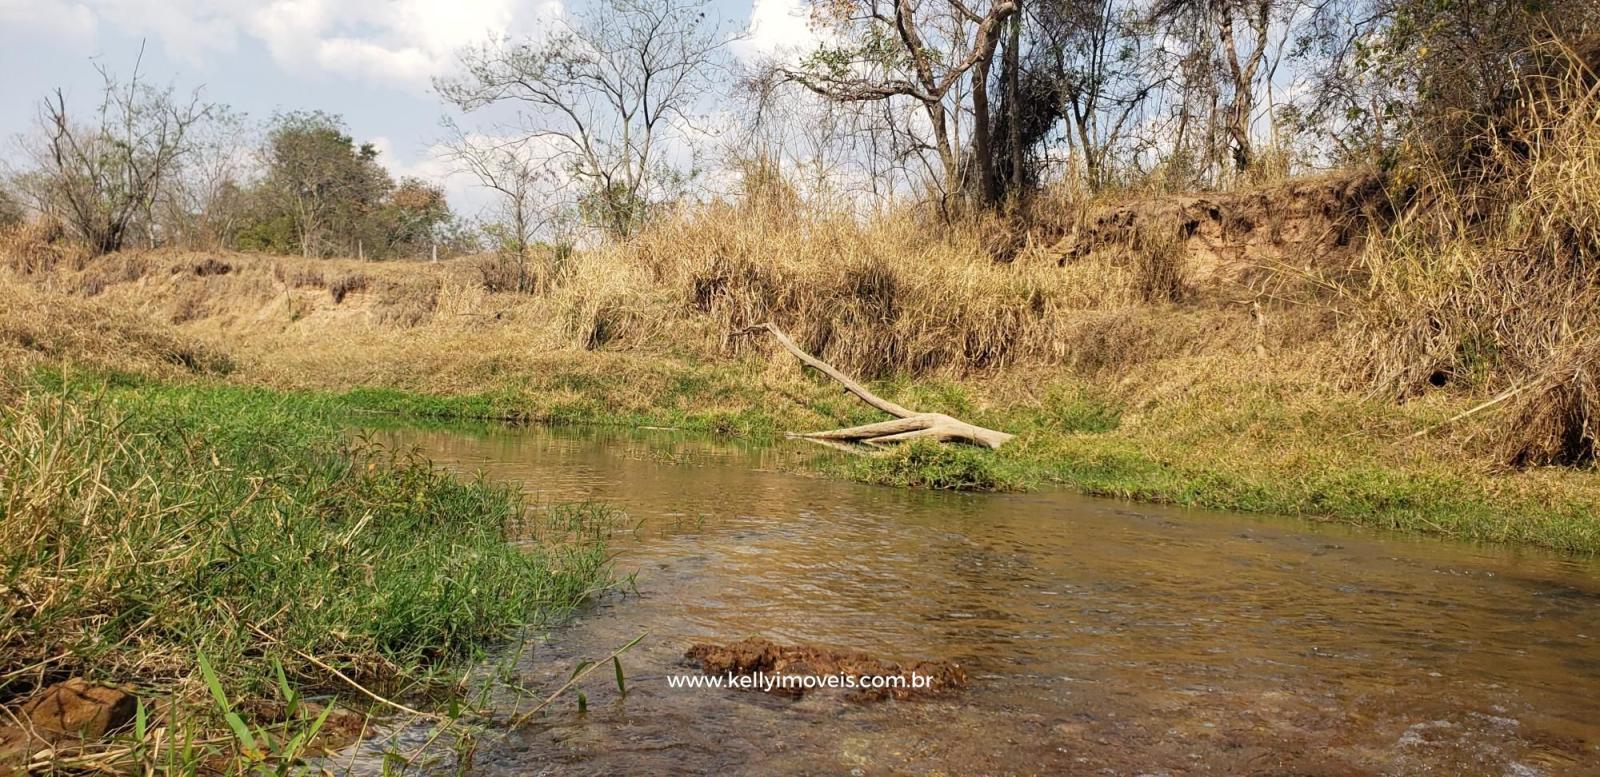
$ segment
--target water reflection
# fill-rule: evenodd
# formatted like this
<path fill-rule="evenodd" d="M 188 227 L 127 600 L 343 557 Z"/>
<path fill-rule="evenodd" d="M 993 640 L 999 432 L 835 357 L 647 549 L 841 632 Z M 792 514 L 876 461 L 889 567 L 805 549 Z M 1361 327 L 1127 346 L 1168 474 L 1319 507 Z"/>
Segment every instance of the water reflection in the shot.
<path fill-rule="evenodd" d="M 811 479 L 782 472 L 808 452 L 598 429 L 392 432 L 452 467 L 519 482 L 538 500 L 602 499 L 625 508 L 641 529 L 618 539 L 622 571 L 638 571 L 638 596 L 607 597 L 523 656 L 517 669 L 526 682 L 555 687 L 579 659 L 600 657 L 648 628 L 652 636 L 627 656 L 632 692 L 620 702 L 597 681 L 586 717 L 566 705 L 476 752 L 474 771 L 512 774 L 1166 773 L 1171 774 L 1575 774 L 1600 772 L 1600 567 L 1543 554 L 1368 534 L 1335 526 L 1143 507 L 1056 494 L 981 496 L 902 491 Z M 668 690 L 665 675 L 687 671 L 680 656 L 694 640 L 752 636 L 862 650 L 890 658 L 955 660 L 967 667 L 973 686 L 955 698 L 860 706 L 820 697 L 794 702 L 734 691 Z"/>

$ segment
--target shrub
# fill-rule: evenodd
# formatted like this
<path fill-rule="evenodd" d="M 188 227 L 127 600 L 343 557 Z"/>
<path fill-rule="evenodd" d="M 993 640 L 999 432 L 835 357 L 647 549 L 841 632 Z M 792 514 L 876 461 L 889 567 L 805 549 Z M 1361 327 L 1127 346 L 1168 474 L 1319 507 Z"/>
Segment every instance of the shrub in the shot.
<path fill-rule="evenodd" d="M 1022 489 L 1021 480 L 1002 468 L 994 452 L 968 446 L 942 444 L 925 440 L 916 440 L 896 447 L 881 454 L 850 459 L 848 463 L 848 474 L 860 481 L 886 485 L 965 491 L 1013 491 Z"/>
<path fill-rule="evenodd" d="M 338 277 L 326 286 L 335 304 L 341 304 L 348 295 L 355 292 L 364 291 L 367 287 L 368 279 L 363 273 L 349 273 Z"/>

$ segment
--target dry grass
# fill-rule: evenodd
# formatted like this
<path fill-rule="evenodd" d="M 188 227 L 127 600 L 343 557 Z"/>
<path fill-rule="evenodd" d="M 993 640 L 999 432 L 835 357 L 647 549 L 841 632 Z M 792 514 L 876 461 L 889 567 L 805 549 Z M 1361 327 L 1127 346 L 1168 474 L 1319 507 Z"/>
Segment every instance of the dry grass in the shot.
<path fill-rule="evenodd" d="M 1498 445 L 1506 461 L 1518 465 L 1586 462 L 1592 459 L 1600 425 L 1600 395 L 1592 389 L 1600 327 L 1600 84 L 1592 65 L 1567 48 L 1544 52 L 1548 75 L 1528 79 L 1522 99 L 1467 149 L 1471 158 L 1424 156 L 1414 170 L 1415 203 L 1383 240 L 1374 241 L 1363 257 L 1371 282 L 1357 292 L 1360 307 L 1346 338 L 1358 378 L 1381 393 L 1403 399 L 1445 385 L 1480 395 L 1514 392 L 1509 423 L 1501 426 Z"/>
<path fill-rule="evenodd" d="M 995 263 L 980 234 L 967 231 L 939 234 L 909 215 L 886 216 L 864 226 L 840 217 L 798 218 L 794 213 L 768 212 L 724 205 L 708 208 L 651 229 L 634 240 L 590 257 L 596 273 L 610 279 L 629 279 L 626 290 L 611 295 L 641 305 L 665 305 L 667 320 L 690 324 L 689 334 L 724 355 L 737 355 L 750 345 L 733 335 L 751 325 L 771 320 L 786 328 L 802 346 L 845 369 L 871 378 L 897 374 L 958 374 L 1025 364 L 1058 364 L 1074 358 L 1067 346 L 1087 335 L 1079 328 L 1095 324 L 1077 313 L 1124 310 L 1144 300 L 1147 288 L 1169 288 L 1168 265 L 1143 260 L 1140 250 L 1121 256 L 1102 255 L 1064 269 L 1045 251 L 1019 251 L 1010 263 Z M 630 333 L 646 339 L 661 334 L 638 325 L 614 327 L 622 340 Z"/>
<path fill-rule="evenodd" d="M 110 371 L 134 372 L 164 376 L 201 373 L 226 374 L 233 365 L 223 349 L 116 305 L 38 289 L 23 284 L 0 282 L 0 369 L 27 365 L 72 363 Z"/>
<path fill-rule="evenodd" d="M 88 258 L 88 252 L 68 239 L 65 229 L 60 223 L 52 220 L 44 220 L 10 226 L 0 231 L 0 256 L 6 269 L 26 275 L 49 273 L 64 268 L 77 269 Z"/>
<path fill-rule="evenodd" d="M 888 216 L 865 225 L 850 219 L 762 209 L 748 205 L 712 205 L 657 225 L 627 242 L 599 248 L 573 260 L 556 282 L 532 294 L 483 281 L 480 258 L 433 264 L 381 264 L 240 255 L 124 252 L 24 277 L 34 282 L 98 297 L 114 308 L 137 310 L 205 337 L 250 350 L 268 340 L 294 340 L 297 349 L 311 336 L 324 348 L 398 328 L 414 329 L 418 341 L 498 332 L 502 351 L 605 350 L 731 358 L 764 353 L 769 344 L 736 335 L 752 324 L 771 320 L 790 330 L 802 345 L 845 369 L 866 377 L 960 375 L 1024 365 L 1072 365 L 1093 370 L 1130 368 L 1145 361 L 1207 348 L 1243 349 L 1255 341 L 1235 303 L 1176 305 L 1184 296 L 1181 243 L 1168 234 L 1061 264 L 1047 247 L 1033 243 L 1018 250 L 1010 263 L 995 263 L 982 236 L 964 228 L 935 233 L 911 214 Z"/>
<path fill-rule="evenodd" d="M 338 277 L 330 283 L 327 287 L 334 304 L 341 304 L 347 296 L 353 293 L 366 290 L 367 286 L 367 279 L 364 273 L 349 273 Z"/>

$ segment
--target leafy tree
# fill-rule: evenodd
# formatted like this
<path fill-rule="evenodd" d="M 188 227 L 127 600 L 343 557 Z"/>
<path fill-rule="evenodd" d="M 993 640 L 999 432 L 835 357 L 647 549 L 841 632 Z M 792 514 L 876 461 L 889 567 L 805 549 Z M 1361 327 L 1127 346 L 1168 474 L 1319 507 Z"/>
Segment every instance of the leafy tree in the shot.
<path fill-rule="evenodd" d="M 1309 97 L 1295 114 L 1300 123 L 1334 145 L 1336 162 L 1393 164 L 1402 139 L 1414 135 L 1449 156 L 1461 153 L 1527 85 L 1526 78 L 1538 69 L 1536 41 L 1556 39 L 1571 43 L 1594 38 L 1594 30 L 1600 29 L 1600 5 L 1589 0 L 1354 0 L 1342 3 L 1321 3 L 1297 35 L 1297 53 L 1313 76 Z"/>
<path fill-rule="evenodd" d="M 367 245 L 373 246 L 375 258 L 426 255 L 441 236 L 441 232 L 452 219 L 445 194 L 440 187 L 415 178 L 405 178 L 386 194 L 379 206 L 365 221 L 363 232 L 369 236 Z"/>
<path fill-rule="evenodd" d="M 269 249 L 282 250 L 290 247 L 277 242 L 285 237 L 280 227 L 285 219 L 292 231 L 293 247 L 306 257 L 328 255 L 335 252 L 356 253 L 361 246 L 363 221 L 376 212 L 394 185 L 388 173 L 377 161 L 378 152 L 370 143 L 357 146 L 339 117 L 320 112 L 294 112 L 274 117 L 262 153 L 263 176 L 258 197 L 266 212 L 259 214 L 264 222 L 279 222 L 273 229 L 248 229 L 252 240 L 270 239 Z"/>

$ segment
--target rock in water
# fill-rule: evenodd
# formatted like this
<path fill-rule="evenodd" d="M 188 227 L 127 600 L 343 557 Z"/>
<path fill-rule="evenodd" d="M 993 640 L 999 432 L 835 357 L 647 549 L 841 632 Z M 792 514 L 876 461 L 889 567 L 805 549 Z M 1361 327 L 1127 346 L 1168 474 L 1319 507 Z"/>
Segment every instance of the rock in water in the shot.
<path fill-rule="evenodd" d="M 863 653 L 802 645 L 780 645 L 763 638 L 751 638 L 726 644 L 700 643 L 689 648 L 686 658 L 699 664 L 705 675 L 785 677 L 841 677 L 855 679 L 854 687 L 836 688 L 773 684 L 759 689 L 769 693 L 797 697 L 814 690 L 841 690 L 847 698 L 858 701 L 904 700 L 935 694 L 966 685 L 966 674 L 959 665 L 949 662 L 918 661 L 906 664 L 881 660 Z"/>

